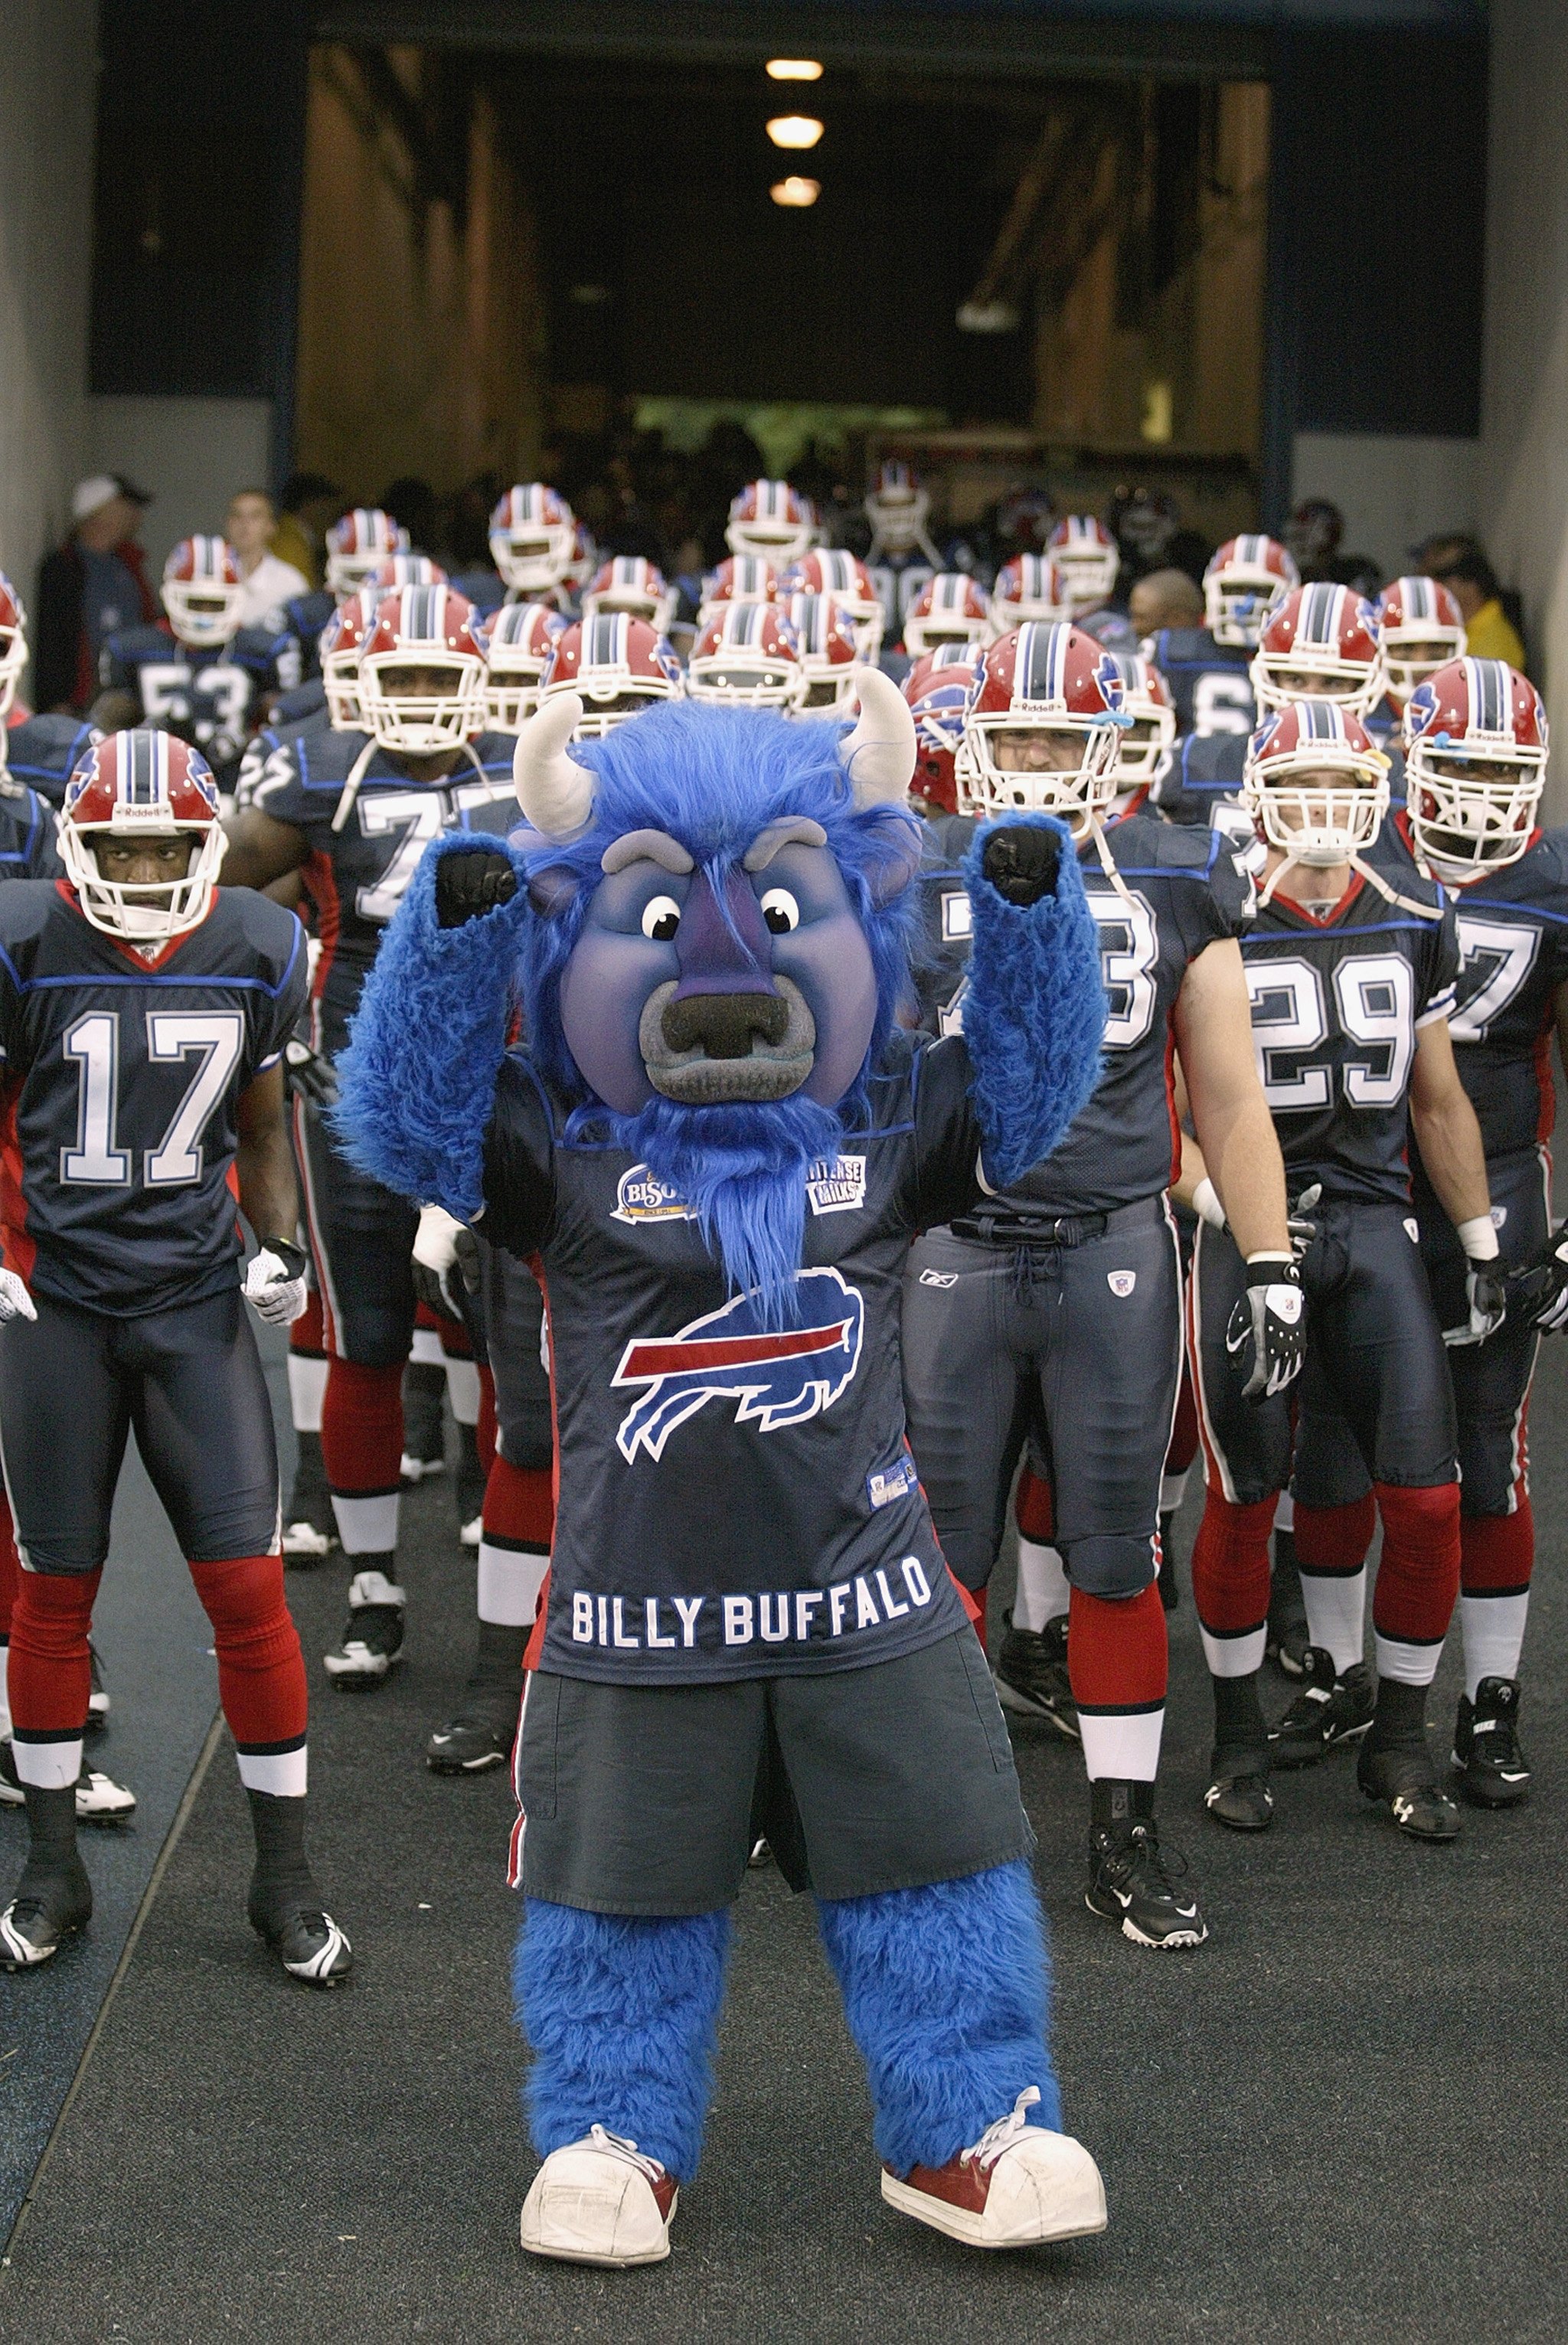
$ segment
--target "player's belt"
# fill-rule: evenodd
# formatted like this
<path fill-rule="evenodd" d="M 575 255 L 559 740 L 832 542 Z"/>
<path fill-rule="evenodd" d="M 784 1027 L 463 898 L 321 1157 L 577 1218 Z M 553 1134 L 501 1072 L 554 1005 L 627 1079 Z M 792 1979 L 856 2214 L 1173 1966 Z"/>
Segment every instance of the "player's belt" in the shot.
<path fill-rule="evenodd" d="M 995 1245 L 1074 1248 L 1103 1238 L 1112 1228 L 1125 1231 L 1159 1223 L 1165 1212 L 1163 1197 L 1153 1197 L 1106 1212 L 1056 1215 L 1032 1213 L 1013 1204 L 1003 1210 L 979 1209 L 952 1222 L 954 1233 Z"/>

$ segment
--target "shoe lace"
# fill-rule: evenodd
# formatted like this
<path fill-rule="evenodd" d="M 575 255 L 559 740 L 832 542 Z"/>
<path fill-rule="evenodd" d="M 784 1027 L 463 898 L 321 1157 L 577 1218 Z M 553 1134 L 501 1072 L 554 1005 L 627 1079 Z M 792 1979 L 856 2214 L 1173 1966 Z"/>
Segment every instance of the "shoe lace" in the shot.
<path fill-rule="evenodd" d="M 596 2149 L 619 2157 L 636 2167 L 650 2181 L 661 2179 L 666 2172 L 660 2162 L 638 2151 L 636 2140 L 616 2135 L 597 2122 L 590 2126 L 588 2139 Z"/>
<path fill-rule="evenodd" d="M 1038 2086 L 1029 2086 L 1020 2092 L 1011 2111 L 990 2126 L 975 2144 L 960 2153 L 960 2165 L 976 2165 L 984 2172 L 1026 2132 L 1025 2111 L 1040 2102 L 1041 2095 Z"/>
<path fill-rule="evenodd" d="M 1181 1850 L 1164 1851 L 1155 1824 L 1140 1820 L 1133 1824 L 1124 1846 L 1114 1853 L 1112 1862 L 1124 1882 L 1135 1883 L 1141 1893 L 1164 1901 L 1177 1902 L 1176 1881 L 1186 1876 L 1190 1869 Z"/>

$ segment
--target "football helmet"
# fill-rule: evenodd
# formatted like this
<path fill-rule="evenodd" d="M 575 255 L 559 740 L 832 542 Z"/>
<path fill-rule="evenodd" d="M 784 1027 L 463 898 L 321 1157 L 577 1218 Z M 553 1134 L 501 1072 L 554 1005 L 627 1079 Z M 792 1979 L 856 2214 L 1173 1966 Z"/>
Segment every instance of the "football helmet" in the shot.
<path fill-rule="evenodd" d="M 556 635 L 569 624 L 565 615 L 549 604 L 522 602 L 502 605 L 476 634 L 485 654 L 486 668 L 484 700 L 486 725 L 496 731 L 517 733 L 536 705 L 540 685 Z"/>
<path fill-rule="evenodd" d="M 1402 711 L 1418 684 L 1436 670 L 1464 656 L 1467 638 L 1462 613 L 1451 590 L 1429 576 L 1402 576 L 1385 587 L 1376 606 L 1380 644 L 1382 649 L 1389 699 Z"/>
<path fill-rule="evenodd" d="M 1286 524 L 1286 540 L 1299 566 L 1313 567 L 1332 558 L 1339 549 L 1344 532 L 1344 516 L 1336 504 L 1323 498 L 1308 498 L 1298 503 Z"/>
<path fill-rule="evenodd" d="M 808 553 L 779 578 L 778 591 L 781 597 L 826 594 L 846 614 L 851 627 L 859 657 L 864 664 L 875 665 L 880 657 L 884 624 L 883 606 L 866 564 L 851 553 L 842 549 L 821 549 Z"/>
<path fill-rule="evenodd" d="M 1308 698 L 1272 708 L 1250 736 L 1239 799 L 1264 840 L 1285 854 L 1288 864 L 1326 868 L 1352 861 L 1375 840 L 1390 803 L 1389 760 L 1373 744 L 1358 713 L 1334 701 Z"/>
<path fill-rule="evenodd" d="M 25 631 L 27 617 L 19 594 L 4 574 L 0 574 L 0 718 L 4 718 L 14 705 L 17 685 L 28 655 Z"/>
<path fill-rule="evenodd" d="M 1206 624 L 1217 644 L 1256 648 L 1262 627 L 1276 606 L 1299 582 L 1296 563 L 1285 546 L 1265 534 L 1244 534 L 1224 542 L 1210 558 L 1203 577 Z"/>
<path fill-rule="evenodd" d="M 432 585 L 448 584 L 447 573 L 428 555 L 414 551 L 392 554 L 382 562 L 368 583 L 378 602 L 387 594 L 406 585 Z"/>
<path fill-rule="evenodd" d="M 885 555 L 900 558 L 919 551 L 936 567 L 940 559 L 926 530 L 932 500 L 910 465 L 897 459 L 884 461 L 880 466 L 875 485 L 867 491 L 863 507 L 872 533 L 868 559 L 873 564 Z"/>
<path fill-rule="evenodd" d="M 552 487 L 536 482 L 514 485 L 502 495 L 490 515 L 489 543 L 495 567 L 509 590 L 519 594 L 544 594 L 562 584 L 577 555 L 577 525 L 569 505 Z"/>
<path fill-rule="evenodd" d="M 780 569 L 803 557 L 813 543 L 817 518 L 809 501 L 799 495 L 787 481 L 760 480 L 748 483 L 731 502 L 725 537 L 732 553 L 759 555 Z"/>
<path fill-rule="evenodd" d="M 209 766 L 198 750 L 163 729 L 137 728 L 98 738 L 76 765 L 66 788 L 59 823 L 59 848 L 86 920 L 106 934 L 140 944 L 166 941 L 196 928 L 209 910 L 226 843 L 219 821 L 219 792 Z M 165 838 L 178 832 L 193 838 L 187 872 L 178 879 L 149 883 L 109 880 L 99 870 L 93 841 L 107 836 L 128 844 Z"/>
<path fill-rule="evenodd" d="M 382 563 L 391 556 L 409 552 L 409 534 L 390 514 L 378 508 L 356 508 L 342 515 L 327 532 L 326 584 L 341 602 L 372 582 Z"/>
<path fill-rule="evenodd" d="M 971 684 L 955 775 L 960 812 L 985 817 L 1020 807 L 1059 814 L 1076 838 L 1084 836 L 1118 794 L 1117 746 L 1125 726 L 1123 674 L 1117 659 L 1090 636 L 1066 623 L 1028 623 L 986 647 Z"/>
<path fill-rule="evenodd" d="M 1549 744 L 1547 720 L 1540 695 L 1528 678 L 1499 659 L 1463 657 L 1438 668 L 1417 684 L 1404 715 L 1408 817 L 1418 849 L 1444 878 L 1463 878 L 1517 861 L 1530 843 L 1544 784 Z"/>
<path fill-rule="evenodd" d="M 573 553 L 565 572 L 564 585 L 580 593 L 602 565 L 599 548 L 585 523 L 577 518 L 574 523 Z"/>
<path fill-rule="evenodd" d="M 964 717 L 971 688 L 984 654 L 979 645 L 949 645 L 923 656 L 911 666 L 901 687 L 915 721 L 917 752 L 911 791 L 931 813 L 952 814 L 958 810 L 954 761 L 962 741 Z"/>
<path fill-rule="evenodd" d="M 555 634 L 540 688 L 540 701 L 572 691 L 585 702 L 585 716 L 577 729 L 577 737 L 597 737 L 658 701 L 680 698 L 683 688 L 682 669 L 670 645 L 647 622 L 623 614 L 607 614 L 569 624 Z"/>
<path fill-rule="evenodd" d="M 1350 588 L 1325 582 L 1296 587 L 1268 614 L 1248 671 L 1258 709 L 1281 710 L 1298 699 L 1337 705 L 1362 716 L 1377 706 L 1385 691 L 1385 674 L 1379 643 L 1377 615 L 1371 605 Z"/>
<path fill-rule="evenodd" d="M 199 534 L 185 538 L 173 548 L 165 563 L 160 588 L 161 598 L 178 640 L 193 649 L 216 649 L 227 645 L 238 630 L 245 594 L 236 553 L 221 536 Z"/>
<path fill-rule="evenodd" d="M 358 668 L 359 695 L 365 727 L 383 749 L 429 756 L 459 747 L 484 725 L 484 655 L 474 631 L 472 605 L 450 585 L 404 587 L 382 598 L 361 651 Z"/>
<path fill-rule="evenodd" d="M 1120 565 L 1120 553 L 1116 543 L 1103 523 L 1092 515 L 1068 515 L 1052 529 L 1046 551 L 1065 579 L 1069 601 L 1074 616 L 1090 613 L 1106 602 L 1114 591 Z"/>
<path fill-rule="evenodd" d="M 827 716 L 848 714 L 856 698 L 854 677 L 858 656 L 856 633 L 848 609 L 829 593 L 796 592 L 780 607 L 794 640 L 803 678 L 795 706 L 798 714 Z"/>
<path fill-rule="evenodd" d="M 583 616 L 622 612 L 647 621 L 661 635 L 667 634 L 675 609 L 676 598 L 657 565 L 641 556 L 617 556 L 599 566 L 582 597 Z"/>
<path fill-rule="evenodd" d="M 728 705 L 775 707 L 791 711 L 798 706 L 805 685 L 799 645 L 788 615 L 775 604 L 733 604 L 714 613 L 697 639 L 687 666 L 687 691 L 693 699 Z"/>
<path fill-rule="evenodd" d="M 1179 514 L 1174 500 L 1166 493 L 1140 485 L 1118 489 L 1113 501 L 1110 526 L 1118 545 L 1128 549 L 1132 556 L 1151 569 L 1159 565 L 1179 529 Z"/>
<path fill-rule="evenodd" d="M 698 624 L 703 626 L 717 611 L 729 604 L 769 603 L 777 599 L 779 574 L 771 563 L 758 555 L 737 555 L 722 561 L 714 572 L 704 577 Z"/>
<path fill-rule="evenodd" d="M 361 729 L 365 721 L 359 693 L 359 661 L 366 638 L 373 626 L 381 597 L 374 587 L 368 587 L 338 605 L 318 636 L 318 655 L 330 720 L 333 730 Z"/>
<path fill-rule="evenodd" d="M 1115 775 L 1124 789 L 1148 788 L 1158 779 L 1168 759 L 1176 732 L 1176 710 L 1168 682 L 1154 662 L 1138 654 L 1111 653 L 1123 677 L 1123 714 L 1132 721 L 1121 729 Z"/>
<path fill-rule="evenodd" d="M 906 614 L 903 629 L 904 648 L 913 659 L 942 645 L 983 643 L 990 633 L 990 600 L 975 580 L 961 572 L 940 573 L 929 582 Z"/>
<path fill-rule="evenodd" d="M 1051 557 L 1033 553 L 1014 555 L 997 573 L 991 594 L 991 626 L 993 638 L 1031 621 L 1051 622 L 1069 619 L 1071 614 L 1067 584 L 1064 575 Z"/>

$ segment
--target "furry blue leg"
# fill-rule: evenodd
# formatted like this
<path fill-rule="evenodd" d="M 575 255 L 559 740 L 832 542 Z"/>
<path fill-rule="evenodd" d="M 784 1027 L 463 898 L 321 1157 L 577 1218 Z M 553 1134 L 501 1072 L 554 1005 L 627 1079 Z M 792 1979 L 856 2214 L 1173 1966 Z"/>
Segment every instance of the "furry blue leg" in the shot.
<path fill-rule="evenodd" d="M 687 1918 L 611 1917 L 530 1898 L 517 1949 L 514 1972 L 516 2015 L 535 2056 L 525 2091 L 531 2134 L 541 2157 L 585 2135 L 594 2122 L 633 2140 L 685 2185 L 697 2170 L 708 2102 L 730 1924 L 728 1909 Z"/>
<path fill-rule="evenodd" d="M 840 1901 L 818 1901 L 822 1936 L 843 1994 L 848 2025 L 867 2064 L 875 2116 L 874 2144 L 879 2157 L 901 2178 L 917 2163 L 939 2167 L 1012 2109 L 1022 2089 L 1038 2085 L 1042 2101 L 1029 2112 L 1030 2122 L 1060 2130 L 1060 2098 L 1046 2042 L 1048 1986 L 1043 1917 L 1028 1865 L 1019 1862 L 917 1889 Z"/>

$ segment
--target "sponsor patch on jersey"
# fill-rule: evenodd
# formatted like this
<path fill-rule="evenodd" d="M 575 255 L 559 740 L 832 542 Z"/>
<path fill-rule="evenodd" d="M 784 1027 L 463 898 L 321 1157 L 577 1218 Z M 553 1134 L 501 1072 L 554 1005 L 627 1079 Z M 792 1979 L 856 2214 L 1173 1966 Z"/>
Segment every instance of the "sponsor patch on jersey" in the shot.
<path fill-rule="evenodd" d="M 951 1290 L 958 1284 L 958 1274 L 944 1274 L 926 1267 L 921 1273 L 917 1283 L 924 1286 L 945 1290 Z"/>
<path fill-rule="evenodd" d="M 1113 1294 L 1119 1299 L 1125 1299 L 1134 1292 L 1136 1284 L 1137 1273 L 1128 1270 L 1117 1270 L 1106 1273 L 1107 1284 Z"/>
<path fill-rule="evenodd" d="M 872 1510 L 880 1509 L 905 1497 L 916 1487 L 917 1476 L 912 1457 L 905 1454 L 891 1467 L 871 1473 L 866 1479 L 867 1495 Z"/>
<path fill-rule="evenodd" d="M 1419 1244 L 1420 1233 L 1418 1223 L 1414 1217 L 1406 1216 L 1403 1221 L 1403 1226 L 1412 1244 Z"/>
<path fill-rule="evenodd" d="M 673 1336 L 636 1339 L 626 1345 L 611 1384 L 616 1388 L 647 1387 L 617 1427 L 617 1447 L 629 1466 L 641 1449 L 657 1464 L 673 1433 L 713 1399 L 735 1399 L 737 1424 L 752 1424 L 763 1434 L 806 1422 L 830 1407 L 852 1381 L 860 1362 L 864 1319 L 863 1296 L 833 1268 L 801 1271 L 796 1277 L 797 1315 L 789 1326 L 769 1326 L 754 1290 L 689 1323 Z"/>
<path fill-rule="evenodd" d="M 865 1156 L 840 1156 L 830 1164 L 826 1159 L 813 1161 L 807 1172 L 807 1193 L 814 1214 L 860 1209 L 864 1206 L 867 1185 Z"/>
<path fill-rule="evenodd" d="M 972 906 L 966 891 L 943 892 L 941 900 L 942 935 L 944 942 L 969 939 L 972 933 Z"/>
<path fill-rule="evenodd" d="M 631 1224 L 693 1219 L 691 1210 L 676 1190 L 651 1172 L 646 1164 L 639 1163 L 628 1169 L 620 1178 L 613 1218 L 618 1222 Z"/>

